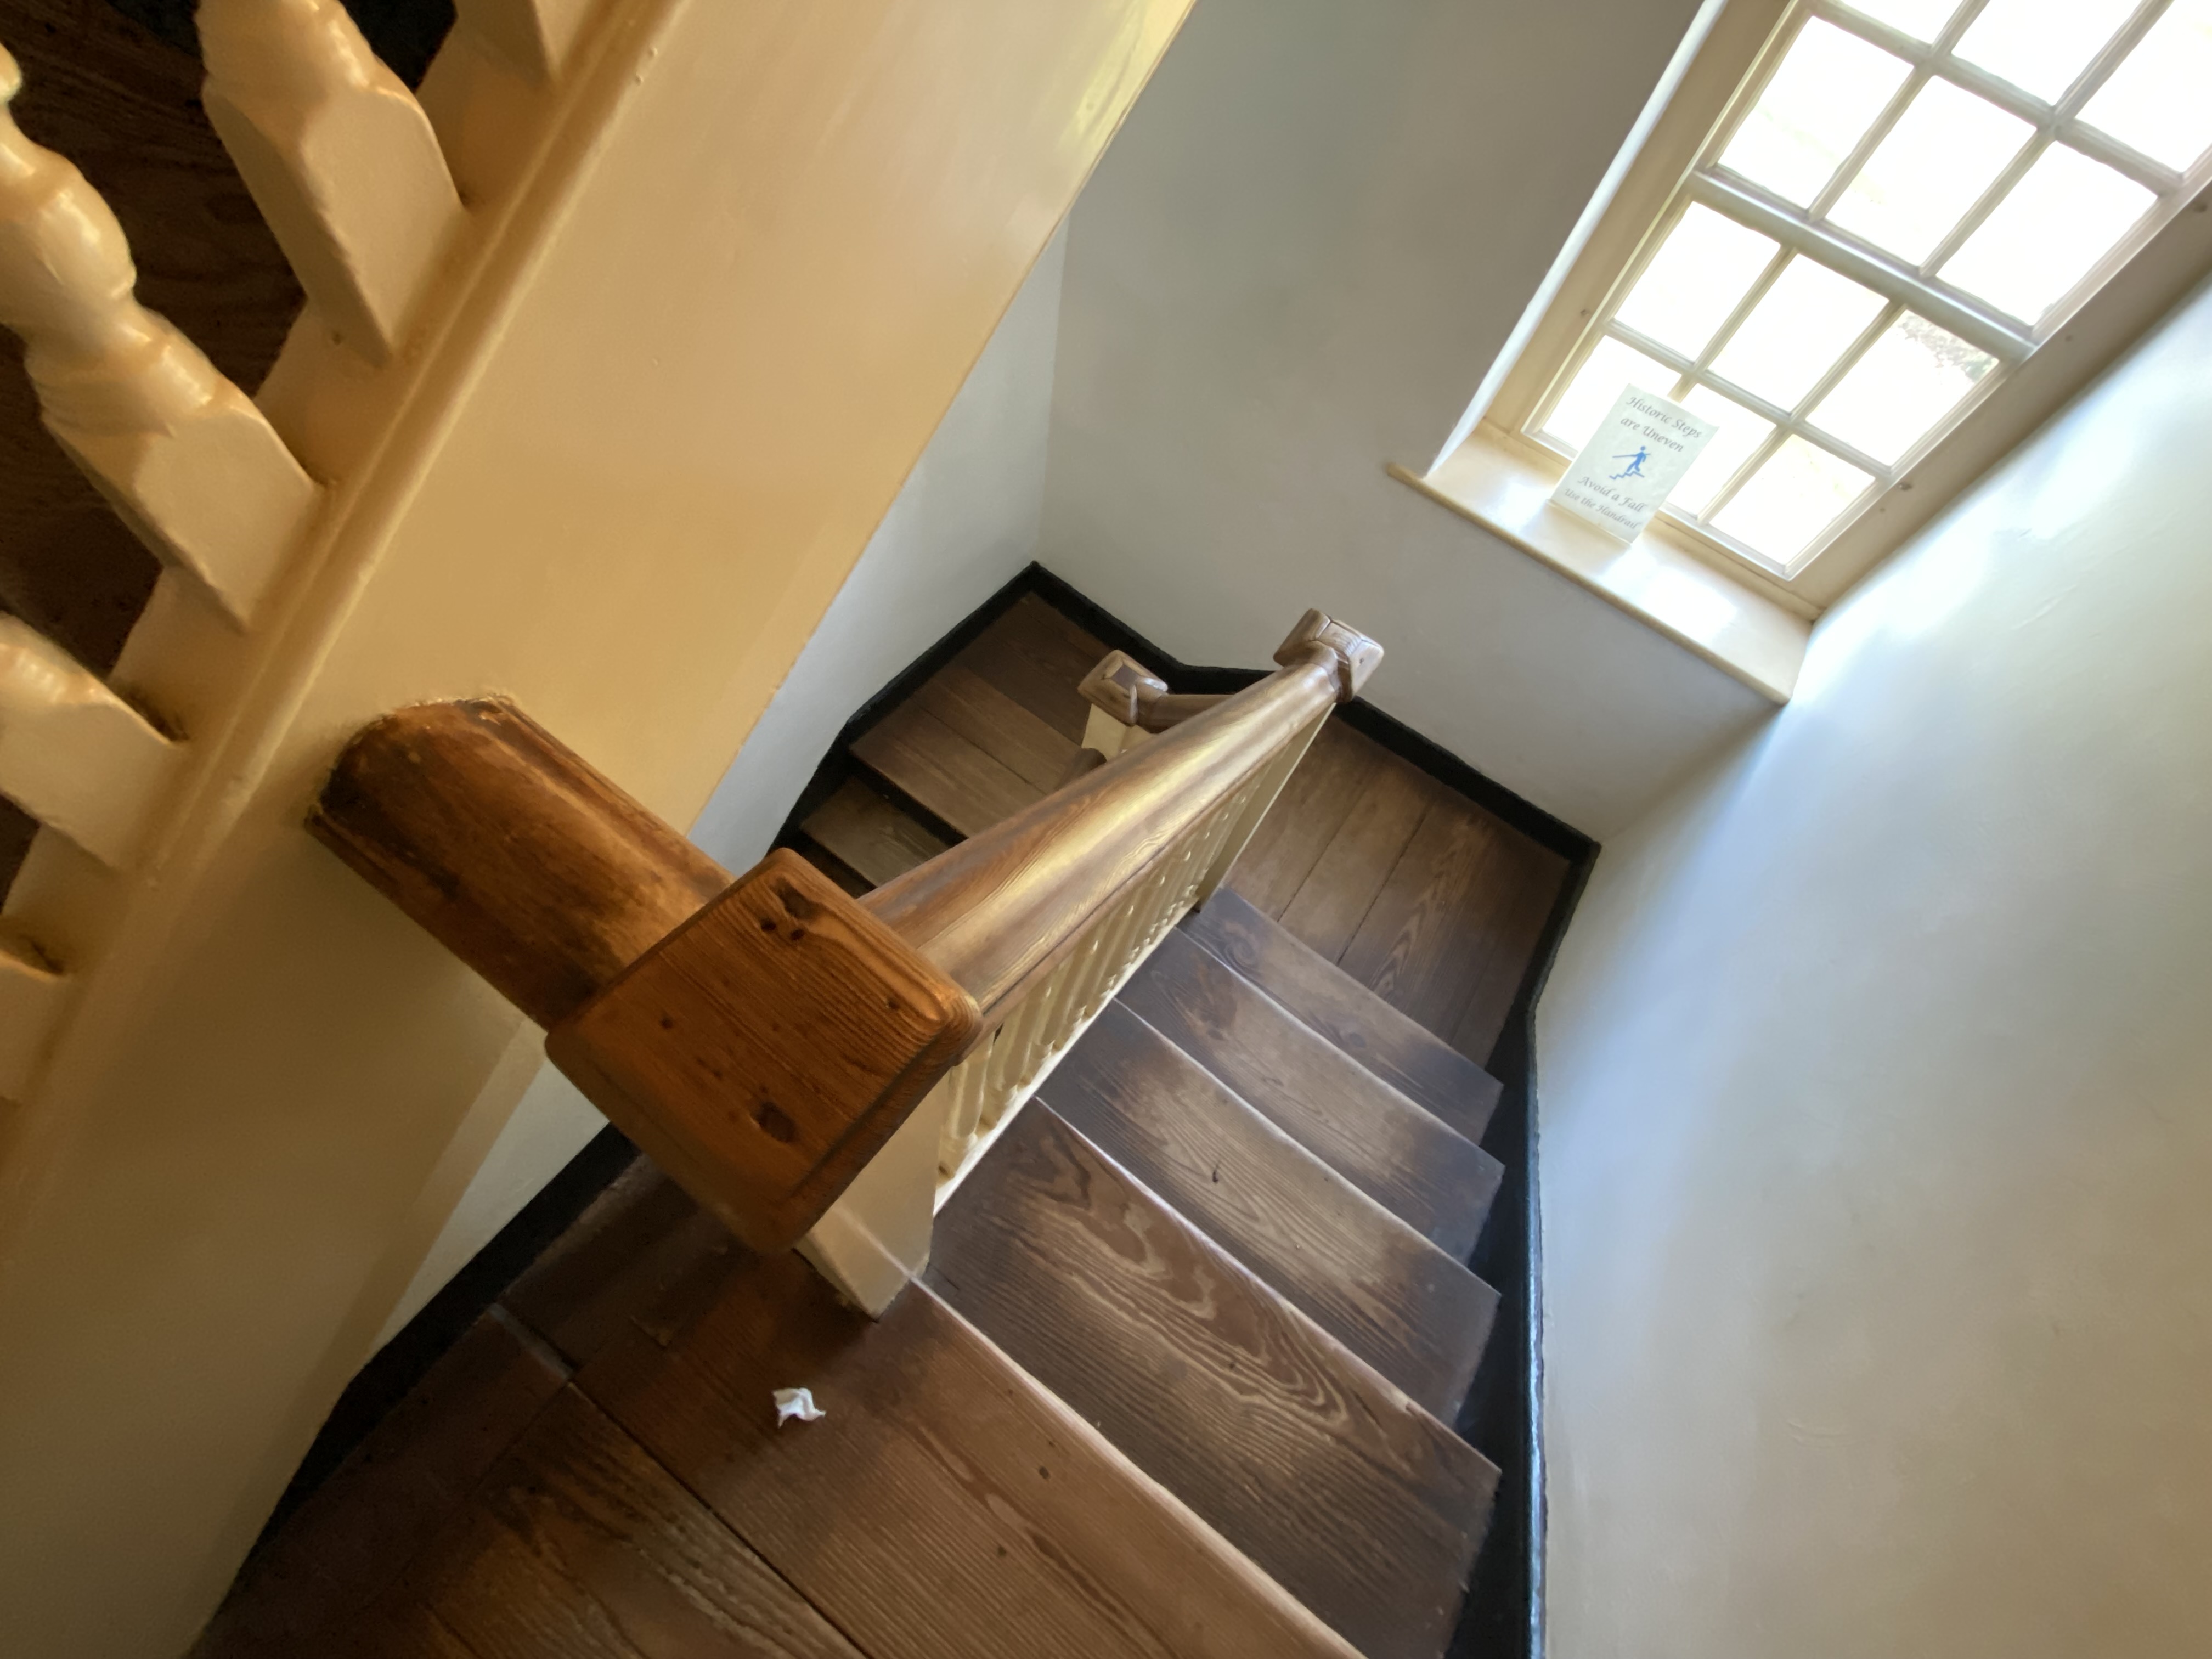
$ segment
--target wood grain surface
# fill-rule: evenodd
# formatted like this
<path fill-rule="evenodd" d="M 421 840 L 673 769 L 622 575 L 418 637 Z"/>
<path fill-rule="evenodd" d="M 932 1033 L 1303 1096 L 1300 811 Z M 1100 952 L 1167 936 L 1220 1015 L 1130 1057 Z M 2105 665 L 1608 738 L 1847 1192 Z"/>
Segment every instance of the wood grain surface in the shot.
<path fill-rule="evenodd" d="M 1186 1502 L 1286 1589 L 1371 1659 L 1437 1659 L 1449 1637 L 1486 1522 L 1497 1473 L 1489 1463 L 1118 1169 L 1045 1106 L 1031 1105 L 940 1213 L 927 1282 L 1012 1358 Z"/>
<path fill-rule="evenodd" d="M 1298 893 L 1356 803 L 1370 766 L 1371 744 L 1337 720 L 1324 724 L 1227 878 L 1227 883 L 1267 915 L 1279 918 Z"/>
<path fill-rule="evenodd" d="M 659 1328 L 653 1322 L 685 1280 L 702 1275 L 718 1277 L 738 1247 L 726 1230 L 649 1159 L 641 1156 L 505 1291 L 501 1305 L 574 1367 L 580 1367 L 634 1323 Z"/>
<path fill-rule="evenodd" d="M 1502 1175 L 1497 1161 L 1317 1034 L 1178 929 L 1171 932 L 1121 992 L 1121 1001 L 1304 1146 L 1457 1260 L 1470 1255 Z"/>
<path fill-rule="evenodd" d="M 749 1246 L 777 1250 L 797 1242 L 841 1194 L 977 1033 L 980 1014 L 966 992 L 796 853 L 777 848 L 548 1033 L 546 1054 L 601 1110 Z"/>
<path fill-rule="evenodd" d="M 1048 1079 L 1039 1097 L 1079 1132 L 1279 1294 L 1445 1424 L 1455 1421 L 1492 1324 L 1498 1297 L 1492 1289 L 1310 1153 L 1124 1007 L 1110 1004 Z"/>
<path fill-rule="evenodd" d="M 942 852 L 948 843 L 856 778 L 848 779 L 803 822 L 805 835 L 872 885 L 882 884 Z"/>
<path fill-rule="evenodd" d="M 1264 1577 L 921 1286 L 909 1289 L 878 1322 L 841 1307 L 803 1262 L 781 1256 L 741 1262 L 711 1305 L 666 1347 L 635 1329 L 612 1345 L 580 1376 L 579 1385 L 793 1586 L 874 1659 L 1102 1659 L 1103 1656 L 1220 1656 L 1222 1659 L 1343 1659 L 1349 1651 Z M 769 1396 L 775 1387 L 806 1383 L 827 1413 L 822 1421 L 778 1431 Z"/>
<path fill-rule="evenodd" d="M 975 836 L 1042 798 L 1047 788 L 1031 783 L 967 738 L 948 727 L 918 701 L 902 704 L 852 744 L 851 754 L 887 781 L 963 836 Z"/>
<path fill-rule="evenodd" d="M 193 1659 L 285 1659 L 329 1649 L 398 1577 L 427 1538 L 461 1504 L 473 1486 L 568 1381 L 567 1368 L 495 1309 L 480 1318 L 249 1563 L 193 1652 Z M 392 1652 L 411 1651 L 392 1636 Z"/>
<path fill-rule="evenodd" d="M 1371 756 L 1353 792 L 1351 810 L 1282 915 L 1282 924 L 1327 959 L 1335 961 L 1358 931 L 1387 877 L 1443 791 L 1441 786 L 1395 756 Z"/>
<path fill-rule="evenodd" d="M 1065 769 L 1076 745 L 1047 722 L 975 672 L 955 661 L 932 677 L 917 694 L 914 702 L 954 732 L 967 738 L 1040 792 L 1050 792 Z"/>
<path fill-rule="evenodd" d="M 1479 1065 L 1486 1062 L 1530 967 L 1567 872 L 1567 863 L 1467 797 L 1423 775 L 1372 740 L 1332 721 L 1322 732 L 1224 883 L 1266 917 L 1279 921 L 1303 944 Z"/>
<path fill-rule="evenodd" d="M 483 1659 L 858 1659 L 859 1650 L 696 1498 L 577 1390 L 565 1391 L 487 1479 L 447 1534 L 424 1551 L 405 1588 Z"/>
<path fill-rule="evenodd" d="M 1075 689 L 1106 653 L 1107 646 L 1034 594 L 1024 594 L 955 657 L 955 664 L 979 676 L 1071 742 L 1081 741 L 1088 708 Z"/>
<path fill-rule="evenodd" d="M 507 702 L 488 699 L 404 708 L 367 727 L 348 744 L 322 792 L 308 828 L 316 837 L 541 1025 L 555 1026 L 731 884 L 731 875 Z"/>
<path fill-rule="evenodd" d="M 1486 812 L 1438 810 L 1423 820 L 1338 960 L 1346 971 L 1428 1028 L 1447 1035 L 1473 1057 L 1486 1058 L 1538 945 L 1546 919 L 1566 873 L 1566 862 Z M 1480 990 L 1481 1007 L 1470 1007 Z"/>
<path fill-rule="evenodd" d="M 1191 937 L 1374 1074 L 1422 1105 L 1469 1139 L 1480 1141 L 1502 1090 L 1498 1081 L 1455 1048 L 1341 970 L 1236 891 L 1224 886 L 1185 923 Z"/>

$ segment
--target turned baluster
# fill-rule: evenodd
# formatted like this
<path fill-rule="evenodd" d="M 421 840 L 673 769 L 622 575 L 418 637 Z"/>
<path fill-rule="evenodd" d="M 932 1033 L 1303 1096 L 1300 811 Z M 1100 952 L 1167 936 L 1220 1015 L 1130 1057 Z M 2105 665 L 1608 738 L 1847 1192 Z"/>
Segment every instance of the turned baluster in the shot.
<path fill-rule="evenodd" d="M 0 320 L 25 340 L 25 366 L 37 391 L 46 426 L 163 563 L 189 575 L 235 620 L 248 617 L 313 510 L 319 493 L 256 407 L 170 324 L 135 299 L 136 271 L 123 231 L 106 204 L 68 161 L 27 139 L 6 108 L 21 85 L 15 60 L 0 48 Z"/>

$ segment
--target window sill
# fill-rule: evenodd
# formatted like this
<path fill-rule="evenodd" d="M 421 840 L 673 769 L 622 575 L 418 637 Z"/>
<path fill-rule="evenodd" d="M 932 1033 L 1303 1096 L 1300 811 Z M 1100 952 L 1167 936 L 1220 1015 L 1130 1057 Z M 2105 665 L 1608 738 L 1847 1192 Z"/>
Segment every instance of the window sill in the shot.
<path fill-rule="evenodd" d="M 1745 580 L 1720 569 L 1657 524 L 1626 545 L 1549 501 L 1557 477 L 1535 458 L 1480 428 L 1425 477 L 1392 463 L 1389 475 L 1463 516 L 1587 588 L 1778 704 L 1789 702 L 1803 662 L 1811 620 Z"/>

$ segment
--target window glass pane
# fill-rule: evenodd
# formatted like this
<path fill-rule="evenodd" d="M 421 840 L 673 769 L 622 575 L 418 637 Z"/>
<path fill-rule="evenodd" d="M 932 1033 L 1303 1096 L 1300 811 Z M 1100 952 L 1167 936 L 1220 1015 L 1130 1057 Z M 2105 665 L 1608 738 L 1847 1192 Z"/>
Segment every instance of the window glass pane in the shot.
<path fill-rule="evenodd" d="M 1957 56 L 1996 75 L 2047 102 L 2056 103 L 2094 56 L 2136 9 L 2137 0 L 1991 0 L 1966 31 L 1955 50 Z"/>
<path fill-rule="evenodd" d="M 1620 322 L 1694 359 L 1771 259 L 1778 246 L 1772 240 L 1700 204 L 1692 204 L 1677 223 L 1618 312 Z"/>
<path fill-rule="evenodd" d="M 1933 43 L 1957 9 L 1956 0 L 1859 0 L 1850 9 L 1887 24 L 1919 40 Z"/>
<path fill-rule="evenodd" d="M 2031 325 L 2081 278 L 2141 217 L 2154 201 L 2153 193 L 2112 169 L 2062 145 L 2053 144 L 1938 274 L 1945 280 L 1992 303 Z"/>
<path fill-rule="evenodd" d="M 1893 464 L 1950 412 L 1996 363 L 1994 358 L 1916 314 L 1905 313 L 1883 332 L 1813 411 L 1811 420 L 1820 428 L 1887 465 Z"/>
<path fill-rule="evenodd" d="M 1577 453 L 1586 445 L 1622 391 L 1630 385 L 1665 396 L 1670 394 L 1679 378 L 1674 369 L 1608 336 L 1600 341 L 1543 424 L 1542 433 Z"/>
<path fill-rule="evenodd" d="M 1808 23 L 1721 157 L 1721 165 L 1800 205 L 1808 204 L 1876 118 L 1910 71 L 1905 62 L 1817 18 Z"/>
<path fill-rule="evenodd" d="M 2212 143 L 2212 0 L 2177 0 L 2083 108 L 2084 119 L 2144 154 L 2182 171 L 2190 168 Z"/>
<path fill-rule="evenodd" d="M 1784 408 L 1793 408 L 1870 324 L 1884 306 L 1882 296 L 1802 255 L 1793 258 L 1715 360 L 1715 374 Z"/>
<path fill-rule="evenodd" d="M 1716 527 L 1780 564 L 1789 563 L 1835 520 L 1872 481 L 1868 474 L 1795 434 L 1753 475 L 1712 520 Z"/>
<path fill-rule="evenodd" d="M 2034 131 L 2032 125 L 1940 78 L 1925 84 L 1835 204 L 1828 217 L 1836 224 L 1916 264 L 1926 258 L 1996 179 Z"/>
<path fill-rule="evenodd" d="M 1773 431 L 1772 423 L 1741 404 L 1704 386 L 1695 387 L 1680 401 L 1693 412 L 1716 423 L 1718 428 L 1710 443 L 1669 495 L 1667 503 L 1679 513 L 1701 516 L 1718 491 Z"/>

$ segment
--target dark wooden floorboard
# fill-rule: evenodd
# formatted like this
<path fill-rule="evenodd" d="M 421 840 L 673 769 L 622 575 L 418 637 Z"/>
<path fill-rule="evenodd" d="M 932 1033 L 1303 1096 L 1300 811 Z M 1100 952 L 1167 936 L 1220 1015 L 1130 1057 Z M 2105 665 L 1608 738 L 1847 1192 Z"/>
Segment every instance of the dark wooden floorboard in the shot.
<path fill-rule="evenodd" d="M 879 1322 L 843 1309 L 805 1263 L 790 1255 L 739 1263 L 705 1310 L 665 1347 L 635 1328 L 580 1374 L 579 1385 L 873 1659 L 1090 1659 L 1094 1656 L 1218 1656 L 1220 1659 L 1343 1659 L 1344 1650 L 1289 1599 L 921 1287 L 910 1288 Z M 776 1430 L 769 1397 L 775 1387 L 805 1383 L 828 1414 L 819 1422 Z"/>
<path fill-rule="evenodd" d="M 1110 1005 L 1048 1078 L 1040 1097 L 1090 1140 L 1261 1280 L 1444 1424 L 1455 1422 L 1493 1321 L 1498 1295 L 1468 1270 L 1352 1185 L 1222 1085 L 1189 1057 L 1120 1005 Z"/>
<path fill-rule="evenodd" d="M 1280 918 L 1282 925 L 1322 957 L 1335 962 L 1358 931 L 1393 869 L 1438 798 L 1446 793 L 1439 785 L 1395 756 L 1378 751 L 1359 783 L 1351 810 Z"/>
<path fill-rule="evenodd" d="M 1178 1494 L 1291 1594 L 1372 1659 L 1437 1659 L 1448 1638 L 1486 1522 L 1497 1473 L 1486 1461 L 1126 1176 L 1050 1110 L 1034 1103 L 1022 1113 L 939 1217 L 928 1281 L 1025 1370 L 1092 1422 L 1137 1463 Z"/>
<path fill-rule="evenodd" d="M 1545 931 L 1569 872 L 1567 866 L 1543 849 L 1530 847 L 1522 853 L 1522 875 L 1507 906 L 1494 914 L 1488 933 L 1492 944 L 1452 1027 L 1451 1041 L 1469 1056 L 1486 1059 L 1494 1050 L 1521 988 L 1534 963 Z"/>
<path fill-rule="evenodd" d="M 1177 929 L 1171 931 L 1119 995 L 1121 1002 L 1331 1167 L 1459 1261 L 1470 1255 L 1501 1177 L 1497 1160 L 1364 1068 Z"/>
<path fill-rule="evenodd" d="M 909 703 L 892 712 L 851 745 L 854 757 L 964 836 L 974 835 L 1041 799 L 1047 791 L 1030 783 L 915 703 Z"/>
<path fill-rule="evenodd" d="M 871 789 L 857 778 L 848 779 L 803 822 L 805 835 L 871 884 L 881 885 L 945 850 L 946 843 L 900 808 Z"/>
<path fill-rule="evenodd" d="M 1230 872 L 1226 882 L 1266 915 L 1279 918 L 1297 895 L 1355 804 L 1380 749 L 1333 720 L 1322 726 Z"/>
<path fill-rule="evenodd" d="M 1352 979 L 1234 890 L 1224 886 L 1186 925 L 1194 939 L 1373 1073 L 1416 1101 L 1470 1140 L 1480 1140 L 1502 1089 L 1497 1079 L 1447 1041 Z"/>
<path fill-rule="evenodd" d="M 286 1659 L 331 1644 L 394 1582 L 423 1542 L 565 1383 L 568 1369 L 498 1310 L 484 1315 L 242 1571 L 235 1587 L 194 1649 L 194 1659 Z"/>
<path fill-rule="evenodd" d="M 692 1495 L 578 1391 L 568 1389 L 482 1483 L 464 1511 L 424 1549 L 398 1592 L 429 1611 L 482 1659 L 860 1659 L 859 1650 Z"/>
<path fill-rule="evenodd" d="M 712 1278 L 738 1248 L 722 1226 L 648 1159 L 641 1156 L 503 1295 L 503 1306 L 576 1368 L 586 1364 L 604 1346 L 635 1323 L 653 1324 L 665 1301 L 684 1279 Z"/>
<path fill-rule="evenodd" d="M 1466 1012 L 1477 987 L 1500 979 L 1516 984 L 1535 946 L 1542 919 L 1565 875 L 1565 863 L 1471 804 L 1449 797 L 1423 824 L 1393 868 L 1355 937 L 1338 960 L 1346 973 L 1425 1026 L 1458 1042 Z M 1463 1049 L 1479 1062 L 1498 1035 L 1494 1024 L 1478 1047 Z M 1510 1001 L 1510 990 L 1493 1011 L 1499 1025 Z M 1513 918 L 1534 916 L 1534 929 L 1513 927 Z"/>
<path fill-rule="evenodd" d="M 1074 689 L 1108 652 L 1104 644 L 1032 593 L 1020 599 L 954 659 L 956 665 L 974 672 L 1072 743 L 1080 743 L 1089 708 Z"/>
<path fill-rule="evenodd" d="M 977 674 L 956 662 L 938 672 L 918 692 L 914 702 L 1039 791 L 1047 793 L 1054 788 L 1079 745 Z"/>
<path fill-rule="evenodd" d="M 344 1635 L 307 1651 L 322 1659 L 483 1659 L 428 1609 L 415 1603 L 377 1609 Z"/>

